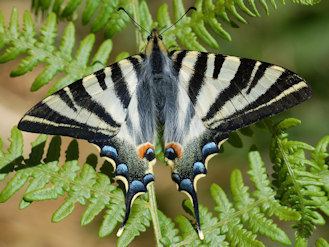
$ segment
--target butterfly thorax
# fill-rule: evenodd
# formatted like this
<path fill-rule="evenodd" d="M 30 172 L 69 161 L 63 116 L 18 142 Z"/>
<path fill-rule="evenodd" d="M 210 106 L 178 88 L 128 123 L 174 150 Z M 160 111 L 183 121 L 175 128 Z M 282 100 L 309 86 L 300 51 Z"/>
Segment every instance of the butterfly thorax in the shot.
<path fill-rule="evenodd" d="M 150 98 L 154 107 L 154 113 L 156 116 L 156 125 L 159 127 L 165 125 L 168 120 L 168 114 L 175 111 L 176 98 L 177 90 L 177 78 L 172 70 L 173 66 L 172 61 L 168 56 L 168 52 L 161 39 L 161 37 L 156 29 L 154 29 L 148 38 L 148 42 L 146 46 L 145 53 L 146 57 L 145 63 L 146 73 L 142 83 L 147 87 L 149 87 L 149 91 L 144 89 L 142 93 L 144 96 Z"/>

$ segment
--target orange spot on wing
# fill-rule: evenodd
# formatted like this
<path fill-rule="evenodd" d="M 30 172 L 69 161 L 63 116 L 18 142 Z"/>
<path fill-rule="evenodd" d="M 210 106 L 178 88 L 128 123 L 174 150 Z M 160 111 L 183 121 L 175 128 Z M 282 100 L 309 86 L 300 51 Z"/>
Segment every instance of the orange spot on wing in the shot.
<path fill-rule="evenodd" d="M 178 143 L 170 143 L 166 145 L 165 149 L 172 148 L 175 152 L 178 158 L 182 158 L 183 154 L 182 146 Z"/>
<path fill-rule="evenodd" d="M 139 145 L 137 149 L 138 156 L 142 159 L 144 158 L 146 151 L 150 148 L 154 150 L 154 146 L 150 143 L 145 143 L 140 145 Z"/>

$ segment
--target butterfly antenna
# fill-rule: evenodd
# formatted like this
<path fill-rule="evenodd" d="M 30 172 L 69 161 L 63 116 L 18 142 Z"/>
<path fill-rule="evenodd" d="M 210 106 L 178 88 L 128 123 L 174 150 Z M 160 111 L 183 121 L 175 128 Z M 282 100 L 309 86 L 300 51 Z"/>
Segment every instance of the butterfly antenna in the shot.
<path fill-rule="evenodd" d="M 168 30 L 174 26 L 183 18 L 192 10 L 196 11 L 198 10 L 194 7 L 190 7 L 176 22 L 161 32 L 160 35 L 161 35 Z"/>
<path fill-rule="evenodd" d="M 132 20 L 136 27 L 137 27 L 141 30 L 143 30 L 148 33 L 150 34 L 150 32 L 143 27 L 138 23 L 137 23 L 133 17 L 122 7 L 120 7 L 116 10 L 118 11 L 122 10 L 123 11 L 127 14 L 128 17 Z"/>

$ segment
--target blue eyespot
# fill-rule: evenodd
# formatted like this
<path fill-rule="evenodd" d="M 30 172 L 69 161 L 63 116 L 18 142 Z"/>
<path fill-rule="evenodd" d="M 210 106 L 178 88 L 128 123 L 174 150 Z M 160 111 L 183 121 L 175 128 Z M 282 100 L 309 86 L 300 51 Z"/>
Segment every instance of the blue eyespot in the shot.
<path fill-rule="evenodd" d="M 150 174 L 146 174 L 143 178 L 143 183 L 145 186 L 149 183 L 153 181 L 154 181 L 154 175 L 149 173 Z"/>
<path fill-rule="evenodd" d="M 130 192 L 135 193 L 133 194 L 140 192 L 146 192 L 146 188 L 144 184 L 140 181 L 139 180 L 135 180 L 131 182 L 129 186 L 129 188 Z"/>
<path fill-rule="evenodd" d="M 126 164 L 119 164 L 116 168 L 116 175 L 121 175 L 126 177 L 128 174 L 128 168 Z"/>
<path fill-rule="evenodd" d="M 110 146 L 104 146 L 101 151 L 101 156 L 106 156 L 110 158 L 116 159 L 118 158 L 118 154 L 116 149 L 114 147 Z"/>
<path fill-rule="evenodd" d="M 183 190 L 189 193 L 190 195 L 194 189 L 193 188 L 192 181 L 189 179 L 183 179 L 180 183 L 179 188 L 180 186 L 180 190 Z"/>
<path fill-rule="evenodd" d="M 144 157 L 149 161 L 153 161 L 151 160 L 155 159 L 155 154 L 153 149 L 152 148 L 148 148 L 146 152 L 145 153 Z"/>
<path fill-rule="evenodd" d="M 181 181 L 181 180 L 180 176 L 176 173 L 172 173 L 171 177 L 173 181 L 179 185 Z"/>
<path fill-rule="evenodd" d="M 217 145 L 216 146 L 215 142 L 210 142 L 206 144 L 205 144 L 202 149 L 202 154 L 205 159 L 208 155 L 216 153 L 219 151 Z"/>
<path fill-rule="evenodd" d="M 204 164 L 200 162 L 195 162 L 193 166 L 193 172 L 195 176 L 199 174 L 206 174 L 207 172 L 206 168 Z"/>
<path fill-rule="evenodd" d="M 174 160 L 177 156 L 173 148 L 167 148 L 165 151 L 165 157 L 169 159 L 170 160 Z"/>

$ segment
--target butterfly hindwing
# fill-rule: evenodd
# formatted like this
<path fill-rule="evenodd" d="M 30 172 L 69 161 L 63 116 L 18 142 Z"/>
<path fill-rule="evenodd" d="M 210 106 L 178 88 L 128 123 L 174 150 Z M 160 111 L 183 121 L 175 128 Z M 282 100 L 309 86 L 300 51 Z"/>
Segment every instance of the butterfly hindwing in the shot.
<path fill-rule="evenodd" d="M 84 139 L 100 147 L 100 154 L 110 161 L 114 167 L 116 178 L 122 180 L 126 189 L 126 215 L 123 223 L 123 227 L 128 219 L 132 202 L 138 195 L 147 191 L 146 187 L 148 183 L 153 181 L 154 179 L 149 163 L 152 159 L 154 136 L 154 128 L 149 128 L 146 136 L 145 127 L 140 124 L 142 119 L 155 119 L 152 115 L 147 113 L 147 108 L 139 107 L 138 99 L 144 79 L 144 55 L 135 55 L 96 72 L 79 80 L 49 96 L 40 102 L 25 114 L 18 125 L 19 129 L 37 133 L 69 136 L 80 139 Z M 119 234 L 123 231 L 122 227 Z"/>

